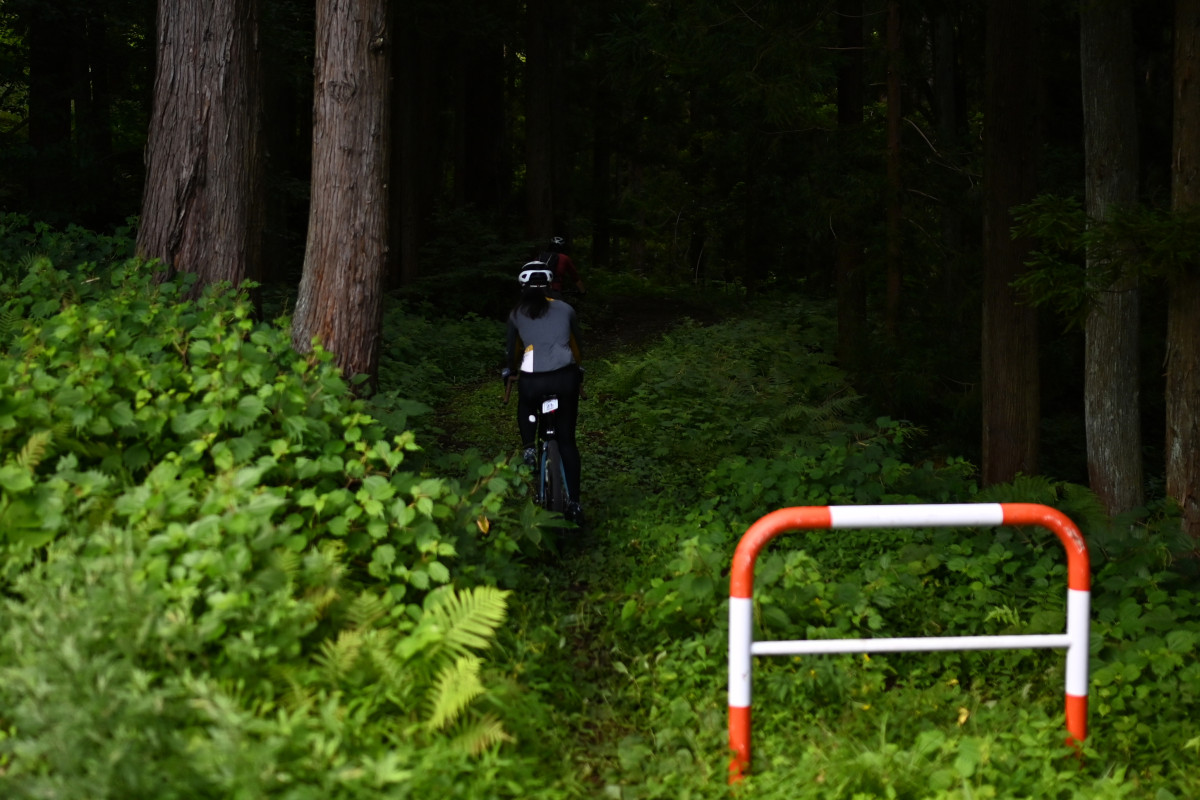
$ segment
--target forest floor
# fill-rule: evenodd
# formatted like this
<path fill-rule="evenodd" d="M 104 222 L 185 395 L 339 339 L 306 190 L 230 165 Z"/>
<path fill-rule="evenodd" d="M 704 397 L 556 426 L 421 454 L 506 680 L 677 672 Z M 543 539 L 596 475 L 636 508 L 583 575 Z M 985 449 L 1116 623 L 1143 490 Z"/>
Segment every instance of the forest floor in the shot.
<path fill-rule="evenodd" d="M 623 351 L 638 350 L 667 332 L 687 317 L 703 324 L 710 324 L 719 320 L 721 315 L 714 305 L 646 295 L 609 295 L 602 298 L 585 295 L 575 303 L 584 332 L 583 353 L 585 362 L 591 358 L 611 358 Z"/>
<path fill-rule="evenodd" d="M 613 774 L 619 741 L 636 730 L 636 723 L 614 719 L 607 713 L 609 698 L 619 697 L 625 678 L 611 669 L 613 634 L 606 630 L 612 621 L 599 611 L 604 599 L 621 593 L 628 566 L 627 531 L 612 520 L 625 518 L 621 501 L 603 496 L 604 475 L 587 472 L 613 466 L 596 453 L 603 450 L 606 432 L 592 413 L 593 404 L 602 400 L 594 397 L 581 405 L 580 447 L 584 452 L 584 482 L 587 522 L 582 530 L 570 525 L 551 537 L 555 543 L 540 555 L 530 555 L 525 586 L 510 611 L 514 629 L 532 630 L 559 629 L 570 643 L 561 663 L 551 659 L 546 667 L 577 676 L 577 697 L 552 699 L 562 716 L 562 732 L 569 736 L 568 756 L 595 791 L 603 790 L 602 773 Z M 605 362 L 618 362 L 648 348 L 688 320 L 707 327 L 729 316 L 719 300 L 665 297 L 647 293 L 615 293 L 593 291 L 581 297 L 567 299 L 576 307 L 582 329 L 582 352 L 585 369 L 592 363 L 600 375 Z M 436 412 L 440 449 L 460 451 L 475 447 L 487 457 L 516 452 L 518 439 L 514 404 L 500 405 L 501 382 L 489 378 L 456 394 Z"/>

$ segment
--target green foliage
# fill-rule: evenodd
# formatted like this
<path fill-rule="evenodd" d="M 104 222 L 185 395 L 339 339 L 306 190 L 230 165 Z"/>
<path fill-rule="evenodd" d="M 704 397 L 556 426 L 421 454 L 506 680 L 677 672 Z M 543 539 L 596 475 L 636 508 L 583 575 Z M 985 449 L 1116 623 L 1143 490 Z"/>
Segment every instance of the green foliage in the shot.
<path fill-rule="evenodd" d="M 387 345 L 381 354 L 379 373 L 380 386 L 387 388 L 369 401 L 374 416 L 394 431 L 414 430 L 421 433 L 440 433 L 437 422 L 431 415 L 434 408 L 446 404 L 456 391 L 477 381 L 501 361 L 504 332 L 503 323 L 470 313 L 458 318 L 416 312 L 403 303 L 389 303 L 384 315 L 383 336 Z"/>
<path fill-rule="evenodd" d="M 996 501 L 1042 502 L 1069 513 L 1093 545 L 1092 730 L 1080 761 L 1062 746 L 1063 662 L 1055 650 L 757 658 L 754 670 L 754 770 L 743 787 L 757 797 L 1190 797 L 1200 791 L 1194 773 L 1200 624 L 1193 567 L 1174 545 L 1171 514 L 1153 507 L 1110 521 L 1086 488 L 1034 475 L 980 492 L 964 459 L 913 459 L 926 432 L 889 416 L 871 420 L 824 352 L 832 327 L 817 303 L 759 303 L 753 315 L 706 327 L 691 322 L 645 350 L 592 368 L 579 428 L 592 532 L 559 531 L 559 556 L 521 566 L 546 529 L 520 494 L 527 475 L 493 453 L 511 450 L 512 408 L 501 408 L 496 382 L 453 395 L 455 452 L 421 452 L 412 433 L 382 422 L 349 393 L 324 353 L 292 354 L 284 326 L 253 322 L 243 296 L 223 288 L 187 302 L 180 286 L 154 286 L 136 264 L 73 273 L 41 264 L 21 278 L 36 298 L 53 285 L 56 302 L 39 307 L 11 283 L 1 299 L 12 313 L 0 360 L 5 617 L 0 646 L 0 760 L 11 796 L 314 797 L 709 797 L 726 793 L 727 572 L 739 535 L 760 515 L 784 505 Z M 1065 557 L 1047 531 L 995 528 L 791 532 L 759 554 L 754 601 L 757 638 L 975 635 L 1060 632 L 1064 623 Z M 485 372 L 483 323 L 452 329 L 456 387 Z M 430 395 L 392 394 L 411 403 Z"/>
<path fill-rule="evenodd" d="M 351 397 L 323 350 L 306 357 L 293 353 L 285 327 L 254 323 L 247 300 L 225 289 L 210 289 L 196 302 L 183 299 L 184 286 L 150 284 L 149 274 L 131 263 L 93 280 L 109 280 L 113 292 L 85 304 L 71 303 L 54 290 L 71 276 L 46 268 L 30 274 L 6 307 L 23 306 L 26 297 L 57 296 L 61 309 L 34 318 L 9 344 L 0 374 L 5 390 L 0 406 L 0 445 L 8 455 L 0 469 L 0 512 L 9 544 L 38 546 L 84 519 L 91 525 L 118 518 L 134 525 L 241 525 L 279 524 L 288 534 L 287 545 L 298 550 L 321 538 L 340 538 L 352 558 L 362 558 L 370 575 L 389 583 L 398 598 L 409 588 L 422 592 L 451 580 L 448 565 L 463 548 L 475 549 L 482 519 L 500 516 L 504 498 L 516 476 L 502 461 L 474 464 L 467 484 L 399 470 L 407 454 L 418 450 L 411 431 L 388 439 L 381 424 Z M 254 487 L 253 510 L 231 515 L 222 512 L 227 497 Z M 504 540 L 503 526 L 489 526 L 495 540 Z M 180 547 L 190 546 L 190 536 L 173 534 Z"/>
<path fill-rule="evenodd" d="M 1200 211 L 1193 208 L 1171 211 L 1145 206 L 1111 209 L 1105 220 L 1089 219 L 1077 198 L 1044 195 L 1014 210 L 1014 235 L 1028 237 L 1036 243 L 1030 254 L 1029 270 L 1015 282 L 1036 305 L 1049 305 L 1072 327 L 1082 326 L 1094 298 L 1123 276 L 1131 275 L 1170 280 L 1193 269 L 1200 252 L 1200 238 L 1197 234 Z"/>
<path fill-rule="evenodd" d="M 593 399 L 583 406 L 585 489 L 602 499 L 603 535 L 550 576 L 542 627 L 524 631 L 525 648 L 563 665 L 525 665 L 528 680 L 563 699 L 564 724 L 578 731 L 583 769 L 613 796 L 664 797 L 712 796 L 723 789 L 726 763 L 726 606 L 729 564 L 739 535 L 760 515 L 789 504 L 1037 501 L 1064 510 L 1099 547 L 1094 548 L 1092 730 L 1081 762 L 1063 747 L 1063 654 L 1052 650 L 955 652 L 755 659 L 754 770 L 744 789 L 757 797 L 1094 797 L 1191 796 L 1198 786 L 1188 767 L 1200 738 L 1194 724 L 1196 672 L 1194 574 L 1166 548 L 1160 511 L 1111 521 L 1084 487 L 1033 476 L 981 492 L 972 484 L 972 465 L 959 459 L 914 463 L 909 456 L 924 432 L 886 417 L 864 425 L 851 405 L 823 418 L 819 406 L 838 384 L 808 394 L 810 408 L 750 440 L 717 425 L 722 415 L 775 406 L 774 390 L 795 394 L 799 378 L 759 383 L 756 354 L 775 345 L 773 310 L 766 309 L 759 325 L 743 319 L 707 329 L 687 328 L 658 345 L 588 376 Z M 781 535 L 759 554 L 755 583 L 756 638 L 777 638 L 1033 634 L 1060 632 L 1065 624 L 1066 561 L 1057 538 L 1040 529 L 814 531 Z M 709 371 L 726 350 L 747 353 L 747 370 L 737 375 L 743 398 Z"/>
<path fill-rule="evenodd" d="M 508 708 L 522 707 L 518 730 L 543 711 L 501 680 L 482 656 L 506 617 L 508 593 L 485 583 L 510 578 L 519 544 L 539 532 L 522 528 L 521 506 L 508 500 L 522 476 L 504 461 L 467 453 L 453 460 L 457 479 L 410 468 L 418 448 L 412 431 L 390 433 L 349 390 L 323 350 L 302 357 L 291 350 L 286 322 L 256 323 L 246 296 L 222 286 L 186 300 L 187 284 L 154 284 L 149 267 L 132 261 L 60 270 L 40 256 L 0 293 L 6 328 L 0 364 L 0 574 L 8 598 L 0 658 L 5 710 L 0 716 L 0 760 L 11 796 L 373 797 L 435 792 L 478 796 L 470 787 L 529 771 L 525 755 L 499 746 L 514 740 Z"/>
<path fill-rule="evenodd" d="M 328 548 L 290 559 L 282 551 L 253 553 L 253 537 L 227 534 L 225 547 L 252 553 L 223 565 L 224 592 L 200 597 L 177 578 L 165 580 L 153 536 L 132 529 L 104 526 L 87 537 L 72 537 L 50 547 L 45 560 L 18 577 L 5 604 L 6 627 L 0 640 L 4 738 L 0 740 L 7 797 L 78 796 L 101 797 L 406 797 L 422 791 L 462 795 L 497 771 L 516 770 L 520 762 L 499 754 L 495 746 L 509 737 L 497 712 L 486 710 L 479 656 L 504 618 L 506 593 L 487 588 L 431 592 L 423 606 L 396 605 L 384 594 L 353 590 L 338 556 Z M 240 595 L 250 616 L 226 632 L 223 652 L 214 651 L 194 610 L 197 605 L 236 604 Z M 462 673 L 466 664 L 477 678 L 472 686 L 446 682 L 445 676 Z"/>
<path fill-rule="evenodd" d="M 818 440 L 838 425 L 856 398 L 826 354 L 814 346 L 831 336 L 830 322 L 815 305 L 783 304 L 768 307 L 759 317 L 708 328 L 691 323 L 671 333 L 650 353 L 607 365 L 593 391 L 603 414 L 619 422 L 611 427 L 598 469 L 618 476 L 632 487 L 647 482 L 675 487 L 687 497 L 696 472 L 727 454 L 770 456 Z"/>

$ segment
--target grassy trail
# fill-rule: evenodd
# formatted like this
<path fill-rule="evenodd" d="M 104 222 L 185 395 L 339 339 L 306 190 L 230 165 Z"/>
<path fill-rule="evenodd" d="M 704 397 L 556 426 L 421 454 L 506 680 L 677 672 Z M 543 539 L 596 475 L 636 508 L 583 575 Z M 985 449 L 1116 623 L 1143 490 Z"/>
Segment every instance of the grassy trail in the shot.
<path fill-rule="evenodd" d="M 584 353 L 592 395 L 581 402 L 578 435 L 583 462 L 583 497 L 588 520 L 586 528 L 568 527 L 549 532 L 549 547 L 528 561 L 520 588 L 510 597 L 510 626 L 501 643 L 511 675 L 555 712 L 554 730 L 546 732 L 547 744 L 561 755 L 562 787 L 574 796 L 599 796 L 626 782 L 631 750 L 648 735 L 650 709 L 641 703 L 655 701 L 637 686 L 635 661 L 645 663 L 654 656 L 624 645 L 614 625 L 634 588 L 626 585 L 630 575 L 637 574 L 640 545 L 628 522 L 637 514 L 628 504 L 637 500 L 625 487 L 619 487 L 621 453 L 606 452 L 611 432 L 599 407 L 605 400 L 602 388 L 609 363 L 648 347 L 683 319 L 683 307 L 649 298 L 588 298 L 580 312 L 585 328 Z M 502 385 L 496 379 L 461 393 L 437 414 L 444 440 L 461 449 L 474 448 L 485 454 L 517 454 L 515 403 L 501 405 Z M 713 319 L 711 311 L 693 306 L 691 318 Z M 659 487 L 642 486 L 641 491 L 656 494 Z"/>

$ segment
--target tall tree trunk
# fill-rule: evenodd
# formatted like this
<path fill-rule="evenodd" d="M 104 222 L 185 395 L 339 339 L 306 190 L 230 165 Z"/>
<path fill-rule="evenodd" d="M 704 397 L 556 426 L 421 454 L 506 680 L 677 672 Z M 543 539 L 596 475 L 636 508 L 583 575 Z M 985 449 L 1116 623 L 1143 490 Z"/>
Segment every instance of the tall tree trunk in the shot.
<path fill-rule="evenodd" d="M 886 266 L 887 278 L 885 312 L 885 327 L 890 337 L 896 337 L 900 307 L 901 283 L 901 237 L 902 203 L 900 133 L 902 118 L 901 100 L 902 78 L 901 70 L 902 42 L 901 13 L 899 0 L 887 0 L 887 133 Z"/>
<path fill-rule="evenodd" d="M 374 387 L 379 357 L 384 280 L 388 250 L 388 156 L 390 132 L 390 62 L 392 50 L 386 0 L 321 0 L 317 1 L 312 190 L 304 268 L 293 321 L 293 344 L 298 351 L 309 351 L 314 338 L 335 355 L 337 365 L 347 377 L 365 374 Z"/>
<path fill-rule="evenodd" d="M 857 235 L 858 227 L 851 218 L 838 220 L 836 277 L 838 338 L 837 343 L 837 358 L 843 369 L 853 372 L 859 368 L 863 357 L 867 306 L 862 243 Z M 865 95 L 863 61 L 863 0 L 838 0 L 840 53 L 837 74 L 838 140 L 843 162 L 848 168 L 852 160 L 851 151 L 857 148 L 859 138 L 855 135 L 862 127 Z"/>
<path fill-rule="evenodd" d="M 1089 483 L 1112 516 L 1142 505 L 1143 489 L 1139 406 L 1138 289 L 1136 275 L 1119 278 L 1099 293 L 1085 323 L 1085 421 Z M 1138 142 L 1132 26 L 1129 0 L 1081 0 L 1081 62 L 1086 174 L 1086 202 L 1089 219 L 1101 223 L 1110 216 L 1113 206 L 1132 206 L 1138 200 Z M 1101 253 L 1088 253 L 1088 272 L 1103 274 L 1107 265 Z"/>
<path fill-rule="evenodd" d="M 553 137 L 553 61 L 551 57 L 552 44 L 547 27 L 547 20 L 553 4 L 550 0 L 528 0 L 526 5 L 527 41 L 525 71 L 526 105 L 526 122 L 525 126 L 527 233 L 530 237 L 545 242 L 555 233 L 554 160 L 555 144 Z"/>
<path fill-rule="evenodd" d="M 1191 263 L 1184 272 L 1173 277 L 1168 306 L 1166 397 L 1166 478 L 1168 495 L 1180 504 L 1184 531 L 1200 541 L 1200 267 Z M 1175 14 L 1174 87 L 1174 118 L 1172 180 L 1172 206 L 1177 213 L 1194 212 L 1200 201 L 1200 0 L 1176 0 Z"/>
<path fill-rule="evenodd" d="M 187 272 L 200 276 L 196 288 L 224 280 L 236 284 L 258 277 L 264 211 L 261 92 L 258 41 L 259 0 L 213 0 L 207 3 L 181 3 L 159 0 L 158 41 L 154 103 L 147 146 L 147 169 L 137 250 L 143 257 L 160 259 L 168 265 L 168 273 Z"/>
<path fill-rule="evenodd" d="M 1032 474 L 1037 471 L 1040 387 L 1038 369 L 1037 317 L 1032 306 L 1021 302 L 1010 284 L 1023 272 L 1028 242 L 1011 238 L 1011 207 L 1032 200 L 1036 189 L 1036 153 L 1040 144 L 1038 115 L 1034 98 L 1039 96 L 1036 63 L 1038 32 L 1035 0 L 989 0 L 986 21 L 984 135 L 984 258 L 982 334 L 982 481 L 986 485 L 1010 481 L 1019 473 Z"/>

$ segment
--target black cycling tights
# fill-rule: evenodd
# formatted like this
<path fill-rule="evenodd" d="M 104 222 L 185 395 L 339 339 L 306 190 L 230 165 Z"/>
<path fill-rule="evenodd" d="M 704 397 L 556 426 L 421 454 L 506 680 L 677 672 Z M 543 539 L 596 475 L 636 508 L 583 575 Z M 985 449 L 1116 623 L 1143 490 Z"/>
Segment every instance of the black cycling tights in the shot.
<path fill-rule="evenodd" d="M 536 418 L 539 404 L 546 395 L 558 396 L 559 406 L 555 415 L 556 435 L 567 479 L 569 500 L 578 502 L 581 469 L 579 452 L 576 442 L 576 431 L 579 395 L 582 378 L 579 368 L 574 364 L 554 371 L 539 373 L 522 373 L 518 385 L 518 425 L 524 447 L 532 447 L 536 436 Z"/>

